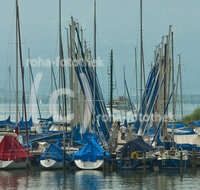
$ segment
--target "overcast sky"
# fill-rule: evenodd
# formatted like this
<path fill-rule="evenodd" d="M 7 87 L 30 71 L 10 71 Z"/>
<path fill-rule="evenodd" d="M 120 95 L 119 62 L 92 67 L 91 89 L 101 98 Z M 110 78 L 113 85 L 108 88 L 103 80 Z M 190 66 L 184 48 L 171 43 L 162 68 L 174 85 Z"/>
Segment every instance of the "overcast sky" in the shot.
<path fill-rule="evenodd" d="M 155 47 L 161 40 L 162 36 L 168 34 L 169 25 L 173 26 L 175 50 L 175 59 L 177 67 L 177 54 L 181 52 L 183 68 L 183 90 L 185 94 L 200 94 L 199 76 L 200 68 L 200 25 L 200 0 L 143 0 L 143 17 L 144 39 L 144 51 L 146 74 L 149 70 L 151 61 L 153 61 L 153 52 Z M 118 88 L 121 94 L 123 94 L 123 75 L 122 68 L 126 64 L 126 76 L 128 85 L 130 89 L 135 89 L 134 52 L 134 48 L 139 46 L 139 0 L 97 0 L 97 56 L 102 58 L 104 67 L 98 68 L 98 74 L 102 88 L 107 100 L 107 67 L 109 64 L 109 53 L 112 48 L 114 51 L 114 64 L 117 80 Z M 27 54 L 27 49 L 31 47 L 31 58 L 37 59 L 39 57 L 47 59 L 55 60 L 58 55 L 58 0 L 19 0 L 19 4 L 23 46 L 23 56 L 25 61 Z M 7 86 L 8 70 L 8 65 L 12 66 L 13 78 L 15 75 L 15 0 L 1 0 L 0 5 L 0 66 L 1 70 L 0 81 L 1 79 L 0 88 Z M 67 53 L 66 33 L 65 28 L 69 26 L 71 15 L 84 29 L 84 36 L 91 48 L 93 47 L 93 0 L 62 0 L 62 30 L 64 49 Z M 51 89 L 47 82 L 51 79 L 48 68 L 33 68 L 34 75 L 41 71 L 44 74 L 41 83 L 40 90 L 47 93 Z"/>

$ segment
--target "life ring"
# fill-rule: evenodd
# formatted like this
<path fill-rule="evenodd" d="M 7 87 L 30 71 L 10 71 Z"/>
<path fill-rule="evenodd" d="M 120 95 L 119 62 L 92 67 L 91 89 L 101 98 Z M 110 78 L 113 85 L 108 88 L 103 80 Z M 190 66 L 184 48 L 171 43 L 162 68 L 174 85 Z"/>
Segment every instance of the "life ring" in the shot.
<path fill-rule="evenodd" d="M 131 158 L 134 159 L 138 159 L 138 153 L 137 152 L 133 152 L 131 155 Z"/>

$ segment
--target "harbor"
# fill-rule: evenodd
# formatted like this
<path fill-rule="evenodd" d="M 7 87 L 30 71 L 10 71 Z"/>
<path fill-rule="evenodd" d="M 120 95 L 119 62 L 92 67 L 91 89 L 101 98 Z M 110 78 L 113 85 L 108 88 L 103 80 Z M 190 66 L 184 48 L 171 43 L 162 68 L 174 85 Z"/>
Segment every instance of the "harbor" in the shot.
<path fill-rule="evenodd" d="M 196 9 L 195 4 L 189 5 L 185 0 L 180 7 L 177 1 L 161 3 L 156 0 L 152 4 L 146 0 L 138 0 L 123 2 L 109 2 L 94 0 L 67 2 L 63 0 L 39 2 L 20 0 L 13 0 L 8 3 L 3 2 L 4 8 L 5 20 L 2 24 L 2 47 L 0 47 L 1 66 L 0 109 L 0 189 L 134 189 L 186 189 L 199 187 L 198 179 L 200 175 L 200 92 L 198 81 L 199 76 L 197 38 L 196 34 L 197 26 L 191 21 L 193 17 L 189 14 L 188 7 L 192 8 L 197 19 L 199 13 Z M 187 10 L 187 16 L 184 17 L 183 10 Z M 190 25 L 191 32 L 187 31 Z"/>

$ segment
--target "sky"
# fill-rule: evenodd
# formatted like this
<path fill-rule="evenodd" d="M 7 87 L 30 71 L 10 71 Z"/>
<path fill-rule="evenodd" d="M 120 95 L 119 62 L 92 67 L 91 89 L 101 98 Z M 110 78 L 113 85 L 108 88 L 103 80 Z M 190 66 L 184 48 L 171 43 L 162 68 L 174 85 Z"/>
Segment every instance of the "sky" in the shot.
<path fill-rule="evenodd" d="M 183 94 L 200 94 L 199 76 L 200 66 L 200 49 L 199 45 L 200 39 L 200 27 L 199 23 L 200 19 L 200 0 L 194 0 L 190 1 L 186 0 L 143 0 L 143 28 L 145 71 L 147 76 L 150 69 L 150 64 L 153 60 L 153 53 L 156 45 L 161 42 L 162 35 L 167 36 L 169 29 L 169 25 L 172 25 L 172 29 L 174 33 L 175 65 L 177 69 L 178 63 L 178 54 L 181 53 L 182 67 L 183 89 Z M 109 60 L 110 50 L 113 49 L 114 55 L 114 66 L 119 94 L 123 96 L 123 65 L 126 69 L 126 75 L 128 86 L 132 96 L 134 96 L 135 88 L 134 47 L 139 48 L 140 37 L 139 34 L 139 4 L 140 0 L 97 0 L 97 56 L 103 60 L 103 67 L 96 68 L 97 70 L 101 86 L 106 100 L 108 96 L 108 83 L 107 68 L 109 64 Z M 22 37 L 23 59 L 25 64 L 27 56 L 27 49 L 31 48 L 31 58 L 36 59 L 40 58 L 45 59 L 55 60 L 58 55 L 58 0 L 19 0 L 19 6 Z M 1 71 L 0 80 L 0 89 L 8 88 L 8 67 L 11 66 L 13 78 L 15 78 L 15 0 L 0 0 L 0 67 Z M 71 15 L 84 28 L 84 38 L 87 40 L 89 47 L 93 48 L 93 0 L 62 0 L 62 34 L 64 47 L 64 51 L 67 52 L 66 30 L 64 30 L 69 27 Z M 35 77 L 38 73 L 42 73 L 42 77 L 40 85 L 39 92 L 47 96 L 50 90 L 50 68 L 33 67 L 33 72 Z M 138 56 L 138 64 L 139 62 L 139 54 Z"/>

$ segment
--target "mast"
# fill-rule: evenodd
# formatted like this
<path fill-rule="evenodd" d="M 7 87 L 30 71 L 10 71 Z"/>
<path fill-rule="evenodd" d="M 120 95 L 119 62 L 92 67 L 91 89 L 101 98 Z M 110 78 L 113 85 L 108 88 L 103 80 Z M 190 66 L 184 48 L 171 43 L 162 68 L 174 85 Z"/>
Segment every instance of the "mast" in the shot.
<path fill-rule="evenodd" d="M 18 129 L 18 19 L 17 21 L 18 17 L 18 0 L 16 0 L 16 129 Z"/>
<path fill-rule="evenodd" d="M 30 97 L 29 103 L 30 101 L 30 106 L 29 104 L 30 107 L 29 108 L 30 116 L 32 116 L 32 106 L 31 93 L 31 71 L 29 67 L 29 94 L 30 92 L 29 96 L 30 94 L 29 98 Z M 30 60 L 30 48 L 28 48 L 28 56 L 29 66 L 31 65 Z"/>
<path fill-rule="evenodd" d="M 137 75 L 137 48 L 135 48 L 135 69 L 136 83 L 136 96 L 137 108 L 137 112 L 138 110 L 138 88 Z"/>
<path fill-rule="evenodd" d="M 17 7 L 17 23 L 19 42 L 19 48 L 20 62 L 21 70 L 22 80 L 22 84 L 23 100 L 24 109 L 25 121 L 26 132 L 27 144 L 27 152 L 26 163 L 28 169 L 29 166 L 29 138 L 28 134 L 27 119 L 26 107 L 25 92 L 24 76 L 24 72 L 22 58 L 22 54 L 21 41 L 20 26 L 19 14 L 18 5 Z"/>
<path fill-rule="evenodd" d="M 96 101 L 96 85 L 95 87 L 96 83 L 96 0 L 94 0 L 94 107 L 93 120 L 94 128 L 93 132 L 95 130 L 96 124 L 96 115 L 95 111 Z"/>
<path fill-rule="evenodd" d="M 11 66 L 9 66 L 9 116 L 11 116 Z"/>
<path fill-rule="evenodd" d="M 181 69 L 181 54 L 178 54 L 179 58 L 179 65 L 180 71 L 179 69 L 180 73 L 180 88 L 181 102 L 181 117 L 183 120 L 183 102 L 182 89 L 182 82 Z"/>
<path fill-rule="evenodd" d="M 73 28 L 72 16 L 71 19 L 71 25 L 69 26 L 70 30 L 70 37 L 69 35 L 70 39 L 70 61 L 69 76 L 70 86 L 70 90 L 74 91 L 73 80 L 73 42 L 72 37 L 73 30 L 74 26 Z M 73 146 L 73 139 L 74 135 L 73 130 L 75 121 L 73 120 L 72 119 L 71 126 L 71 134 L 72 132 L 71 141 L 71 146 Z M 71 112 L 74 112 L 74 98 L 70 97 L 70 104 Z"/>
<path fill-rule="evenodd" d="M 20 120 L 22 120 L 23 122 L 24 118 L 24 110 L 23 105 L 24 107 L 23 102 L 23 97 L 22 95 L 22 100 L 21 111 L 22 115 Z M 24 74 L 24 65 L 22 68 Z M 23 74 L 23 79 L 21 80 L 24 80 L 24 76 Z"/>
<path fill-rule="evenodd" d="M 64 70 L 63 53 L 62 44 L 61 27 L 61 0 L 59 0 L 59 92 L 60 90 L 63 86 L 64 84 L 65 87 L 65 83 Z M 64 170 L 66 166 L 66 157 L 65 153 L 66 155 L 65 138 L 65 133 L 66 129 L 63 128 L 63 145 L 64 149 L 63 154 L 63 165 L 64 167 L 63 166 Z M 63 103 L 62 108 L 63 117 L 67 116 L 66 115 L 66 108 L 65 103 L 66 103 L 65 99 L 66 97 L 62 95 L 63 98 L 62 99 Z M 60 115 L 61 111 L 59 108 L 59 129 L 60 127 Z M 60 94 L 59 99 L 59 107 L 61 103 Z M 62 83 L 63 85 L 61 85 L 61 81 Z M 62 78 L 62 82 L 61 80 Z"/>
<path fill-rule="evenodd" d="M 140 108 L 142 111 L 142 77 L 143 71 L 142 73 L 143 65 L 143 36 L 142 21 L 142 0 L 140 0 Z"/>
<path fill-rule="evenodd" d="M 163 97 L 164 105 L 164 110 L 162 111 L 165 111 L 166 107 L 166 95 L 167 91 L 166 93 L 167 81 L 166 71 L 167 67 L 167 44 L 165 44 L 165 48 L 164 51 L 165 49 L 164 60 L 164 99 Z M 165 120 L 164 121 L 164 137 L 167 137 L 167 124 Z"/>
<path fill-rule="evenodd" d="M 51 82 L 51 94 L 53 94 L 53 66 L 51 61 L 51 80 L 50 78 Z M 51 108 L 52 118 L 53 116 L 53 102 L 51 102 Z"/>
<path fill-rule="evenodd" d="M 180 70 L 180 67 L 178 63 L 178 68 L 176 82 L 176 90 L 175 101 L 176 99 L 175 106 L 175 112 L 176 114 L 176 109 L 177 97 L 178 93 L 177 95 L 178 91 L 179 81 Z M 176 118 L 175 115 L 174 117 Z"/>
<path fill-rule="evenodd" d="M 124 77 L 124 91 L 125 105 L 125 121 L 127 118 L 127 106 L 126 108 L 127 104 L 126 95 L 126 91 L 125 78 L 125 66 L 123 67 Z"/>
<path fill-rule="evenodd" d="M 173 31 L 171 34 L 172 51 L 172 85 L 173 87 L 175 83 L 174 82 L 174 48 L 173 35 Z M 172 92 L 173 94 L 173 111 L 172 115 L 173 113 L 172 126 L 172 133 L 173 143 L 174 141 L 174 129 L 175 115 L 175 95 L 174 88 Z M 174 145 L 175 147 L 175 144 Z"/>
<path fill-rule="evenodd" d="M 113 122 L 113 105 L 112 107 L 113 103 L 113 50 L 111 50 L 111 55 L 110 70 L 111 74 L 110 75 L 110 81 L 111 79 L 110 88 L 110 105 L 111 119 L 111 125 Z"/>
<path fill-rule="evenodd" d="M 59 92 L 60 92 L 61 86 L 61 0 L 59 0 Z M 58 100 L 59 108 L 59 132 L 60 130 L 60 116 L 61 110 L 60 106 L 61 104 L 61 100 L 60 93 L 59 94 Z"/>

